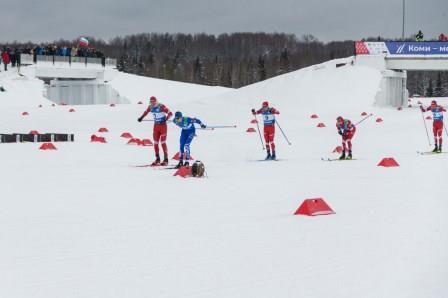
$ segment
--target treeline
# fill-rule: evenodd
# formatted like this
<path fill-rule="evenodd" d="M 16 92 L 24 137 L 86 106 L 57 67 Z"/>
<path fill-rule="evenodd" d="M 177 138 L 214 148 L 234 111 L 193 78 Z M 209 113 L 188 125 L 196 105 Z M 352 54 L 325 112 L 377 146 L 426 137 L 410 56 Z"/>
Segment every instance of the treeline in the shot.
<path fill-rule="evenodd" d="M 354 40 L 324 43 L 311 35 L 305 35 L 299 38 L 291 34 L 269 33 L 239 33 L 215 35 L 199 34 L 167 34 L 145 33 L 115 38 L 107 43 L 92 39 L 91 45 L 103 51 L 108 56 L 118 58 L 118 68 L 123 71 L 140 75 L 192 83 L 238 88 L 312 65 L 324 62 L 332 59 L 348 57 L 354 54 Z M 408 72 L 408 87 L 410 95 L 417 94 L 425 96 L 448 96 L 448 72 Z M 365 39 L 373 41 L 384 41 L 383 37 Z"/>
<path fill-rule="evenodd" d="M 424 71 L 407 71 L 407 87 L 411 96 L 414 95 L 418 95 L 430 97 L 448 97 L 448 72 Z"/>
<path fill-rule="evenodd" d="M 144 33 L 122 37 L 116 37 L 107 42 L 90 37 L 90 46 L 102 52 L 105 56 L 117 59 L 119 70 L 130 73 L 164 79 L 215 86 L 221 86 L 237 88 L 277 76 L 285 73 L 333 59 L 347 57 L 354 54 L 354 42 L 349 40 L 325 43 L 320 41 L 311 35 L 305 35 L 299 38 L 291 34 L 271 33 L 239 33 L 215 35 L 201 34 L 169 34 Z M 408 72 L 408 87 L 410 94 L 448 96 L 448 72 Z M 78 41 L 59 40 L 52 43 L 60 46 L 72 45 Z M 367 40 L 383 40 L 380 38 L 367 38 Z M 11 47 L 18 46 L 12 43 Z"/>
<path fill-rule="evenodd" d="M 233 34 L 210 35 L 204 34 L 141 34 L 115 38 L 109 42 L 109 49 L 104 51 L 118 58 L 118 66 L 120 70 L 136 74 L 166 79 L 207 85 L 232 87 L 237 88 L 331 59 L 349 56 L 353 54 L 353 43 L 349 41 L 345 42 L 333 42 L 325 44 L 308 34 L 299 39 L 294 35 L 258 33 L 235 33 Z"/>

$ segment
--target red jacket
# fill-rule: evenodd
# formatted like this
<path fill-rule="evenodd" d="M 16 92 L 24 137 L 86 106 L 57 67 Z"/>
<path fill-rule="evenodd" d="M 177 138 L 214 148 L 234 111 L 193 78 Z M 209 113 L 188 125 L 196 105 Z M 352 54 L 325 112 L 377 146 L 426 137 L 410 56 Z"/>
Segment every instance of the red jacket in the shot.
<path fill-rule="evenodd" d="M 267 126 L 271 126 L 275 125 L 275 115 L 277 115 L 281 113 L 273 107 L 264 107 L 266 108 L 262 108 L 255 112 L 255 114 L 262 114 L 263 118 L 264 125 Z"/>
<path fill-rule="evenodd" d="M 443 112 L 446 112 L 446 109 L 443 107 L 439 105 L 438 105 L 434 107 L 430 106 L 426 108 L 425 108 L 422 106 L 420 106 L 420 108 L 422 112 L 431 111 L 433 114 L 433 118 L 434 122 L 439 121 L 443 121 Z"/>
<path fill-rule="evenodd" d="M 344 119 L 344 121 L 341 125 L 338 121 L 336 124 L 337 129 L 339 134 L 342 135 L 353 134 L 356 132 L 356 128 L 349 119 Z"/>
<path fill-rule="evenodd" d="M 172 115 L 172 112 L 163 104 L 157 104 L 157 105 L 153 107 L 150 104 L 148 107 L 141 117 L 142 118 L 143 118 L 150 113 L 153 113 L 154 119 L 155 124 L 164 124 L 169 120 Z"/>
<path fill-rule="evenodd" d="M 10 57 L 8 53 L 8 51 L 7 53 L 6 51 L 2 53 L 2 59 L 4 64 L 9 64 L 10 62 Z"/>
<path fill-rule="evenodd" d="M 257 113 L 255 114 L 263 114 L 264 112 L 268 112 L 272 114 L 280 114 L 280 112 L 274 108 L 273 107 L 269 107 L 267 108 L 261 108 L 255 112 Z"/>

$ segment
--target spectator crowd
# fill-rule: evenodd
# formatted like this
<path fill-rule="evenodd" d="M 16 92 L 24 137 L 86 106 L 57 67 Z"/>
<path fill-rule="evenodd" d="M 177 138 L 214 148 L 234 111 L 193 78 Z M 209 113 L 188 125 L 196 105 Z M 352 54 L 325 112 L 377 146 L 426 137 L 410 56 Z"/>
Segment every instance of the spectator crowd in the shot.
<path fill-rule="evenodd" d="M 96 58 L 100 58 L 104 57 L 102 52 L 93 48 L 80 47 L 72 46 L 74 47 L 67 46 L 48 45 L 44 46 L 37 46 L 31 49 L 24 49 L 23 53 L 35 55 L 54 56 L 64 56 L 83 57 Z"/>
<path fill-rule="evenodd" d="M 1 56 L 0 63 L 1 65 L 3 62 L 5 72 L 7 70 L 9 63 L 13 67 L 20 66 L 20 56 L 21 52 L 16 47 L 13 51 L 9 48 L 4 47 L 0 52 L 1 52 Z"/>
<path fill-rule="evenodd" d="M 101 58 L 103 61 L 105 57 L 102 52 L 98 50 L 93 48 L 70 46 L 59 46 L 52 44 L 47 45 L 39 45 L 32 47 L 16 48 L 12 49 L 9 47 L 3 47 L 1 51 L 0 50 L 1 55 L 0 64 L 3 63 L 5 72 L 7 70 L 9 63 L 13 67 L 20 67 L 20 54 L 28 54 L 33 56 L 33 61 L 36 62 L 38 55 L 47 56 L 57 56 L 76 57 Z"/>

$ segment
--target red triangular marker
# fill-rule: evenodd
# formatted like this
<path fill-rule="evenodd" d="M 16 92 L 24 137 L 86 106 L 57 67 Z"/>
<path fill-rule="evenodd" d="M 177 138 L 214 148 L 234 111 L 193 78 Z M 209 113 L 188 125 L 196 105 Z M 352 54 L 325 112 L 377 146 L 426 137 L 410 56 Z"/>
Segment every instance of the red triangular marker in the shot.
<path fill-rule="evenodd" d="M 182 166 L 175 172 L 173 176 L 180 176 L 184 178 L 191 176 L 192 176 L 192 168 L 188 166 L 189 167 L 183 166 Z"/>
<path fill-rule="evenodd" d="M 394 158 L 390 157 L 392 158 L 383 158 L 377 166 L 388 167 L 398 167 L 399 165 Z"/>
<path fill-rule="evenodd" d="M 336 214 L 322 198 L 314 198 L 312 199 L 306 199 L 299 207 L 294 214 L 295 215 L 305 215 L 310 216 L 323 215 Z"/>
<path fill-rule="evenodd" d="M 39 149 L 42 150 L 57 150 L 57 148 L 51 143 L 43 143 L 40 147 Z"/>
<path fill-rule="evenodd" d="M 124 138 L 129 138 L 129 139 L 133 138 L 132 134 L 129 133 L 129 132 L 125 132 L 121 134 L 121 137 Z"/>

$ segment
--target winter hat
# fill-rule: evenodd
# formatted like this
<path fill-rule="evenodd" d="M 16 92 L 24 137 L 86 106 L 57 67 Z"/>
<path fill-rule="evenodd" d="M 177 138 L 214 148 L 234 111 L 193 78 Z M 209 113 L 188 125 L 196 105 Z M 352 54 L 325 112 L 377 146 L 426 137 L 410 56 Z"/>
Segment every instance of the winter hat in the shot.
<path fill-rule="evenodd" d="M 178 112 L 175 112 L 175 118 L 174 116 L 175 119 L 180 118 L 182 117 L 182 113 L 180 111 L 176 111 Z"/>

